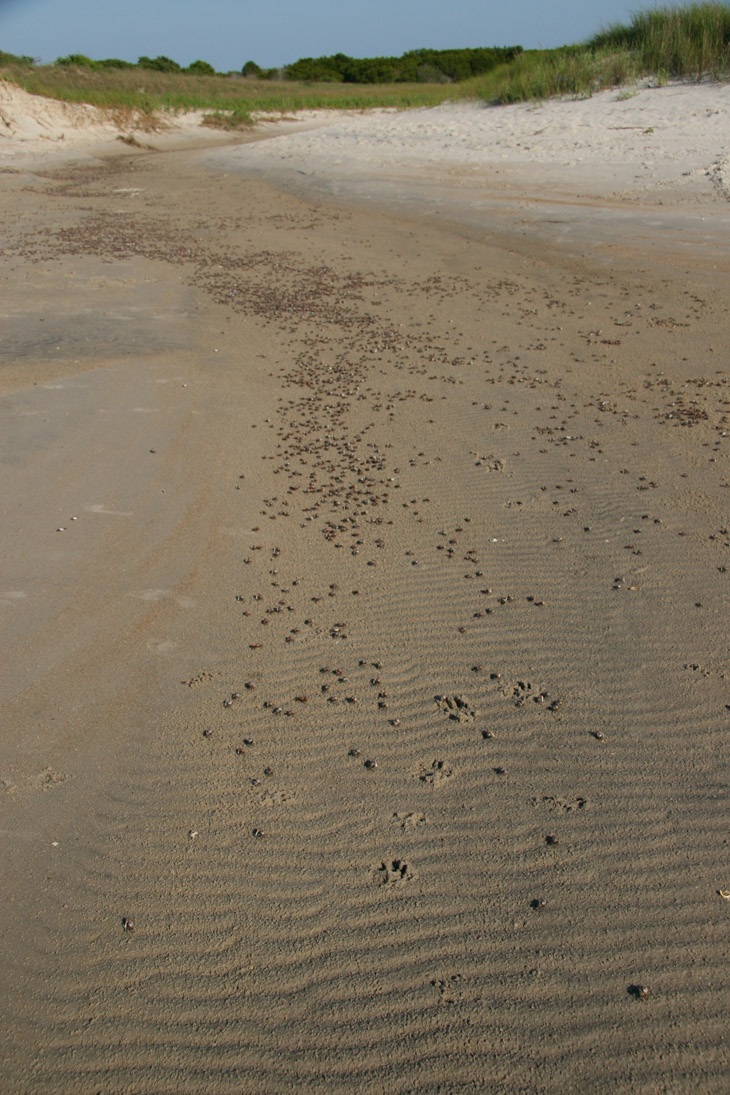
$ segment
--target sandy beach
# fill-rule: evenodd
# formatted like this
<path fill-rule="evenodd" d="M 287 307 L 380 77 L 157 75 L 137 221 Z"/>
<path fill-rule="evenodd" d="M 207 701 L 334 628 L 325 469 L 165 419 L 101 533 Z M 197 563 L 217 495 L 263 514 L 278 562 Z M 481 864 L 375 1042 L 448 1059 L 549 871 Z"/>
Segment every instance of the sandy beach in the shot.
<path fill-rule="evenodd" d="M 246 138 L 220 137 L 191 117 L 137 142 L 92 111 L 38 102 L 0 86 L 3 251 L 0 386 L 2 512 L 0 796 L 4 883 L 0 1088 L 8 1095 L 259 1095 L 465 1095 L 469 1093 L 725 1093 L 730 1085 L 729 576 L 730 86 L 710 84 L 610 91 L 583 101 L 266 120 Z"/>

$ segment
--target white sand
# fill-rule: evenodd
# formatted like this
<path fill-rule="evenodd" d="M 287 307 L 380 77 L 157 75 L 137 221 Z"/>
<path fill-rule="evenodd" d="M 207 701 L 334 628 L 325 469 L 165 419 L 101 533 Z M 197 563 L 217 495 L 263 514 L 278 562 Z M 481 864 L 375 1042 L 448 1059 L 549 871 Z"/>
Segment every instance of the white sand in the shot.
<path fill-rule="evenodd" d="M 148 121 L 132 113 L 117 113 L 105 111 L 90 105 L 66 103 L 30 94 L 0 78 L 0 165 L 26 167 L 42 163 L 84 158 L 120 150 L 120 141 L 132 139 L 140 146 L 158 148 L 192 140 L 196 143 L 220 143 L 220 132 L 201 126 L 205 111 L 199 111 L 178 115 L 159 115 L 150 128 Z"/>
<path fill-rule="evenodd" d="M 636 191 L 663 186 L 693 192 L 710 184 L 730 196 L 730 85 L 707 83 L 700 85 L 676 84 L 660 88 L 647 87 L 634 91 L 607 90 L 590 98 L 554 100 L 492 108 L 479 103 L 449 104 L 437 108 L 403 112 L 386 111 L 334 115 L 330 125 L 242 148 L 235 155 L 245 167 L 286 168 L 303 173 L 316 172 L 340 179 L 446 168 L 476 177 L 486 168 L 493 178 L 500 168 L 513 174 L 528 171 L 535 181 L 581 188 L 598 193 Z"/>
<path fill-rule="evenodd" d="M 118 131 L 99 109 L 83 104 L 66 104 L 30 94 L 4 80 L 0 80 L 0 156 L 3 160 L 28 152 L 42 154 L 62 141 L 77 147 L 83 143 L 115 138 Z"/>
<path fill-rule="evenodd" d="M 411 111 L 301 112 L 295 122 L 260 117 L 257 137 L 269 134 L 277 139 L 249 141 L 219 155 L 247 170 L 272 170 L 301 176 L 318 174 L 339 185 L 365 178 L 451 172 L 476 181 L 486 171 L 493 182 L 501 173 L 530 178 L 542 185 L 562 185 L 572 190 L 620 196 L 668 186 L 691 195 L 714 188 L 730 199 L 730 85 L 706 83 L 605 91 L 592 97 L 492 107 L 472 102 Z M 153 136 L 137 133 L 134 118 L 121 120 L 91 106 L 66 104 L 34 96 L 0 80 L 0 163 L 41 156 L 90 154 L 93 146 L 135 133 L 141 143 L 183 138 L 220 142 L 220 134 L 201 126 L 204 111 L 163 118 Z"/>

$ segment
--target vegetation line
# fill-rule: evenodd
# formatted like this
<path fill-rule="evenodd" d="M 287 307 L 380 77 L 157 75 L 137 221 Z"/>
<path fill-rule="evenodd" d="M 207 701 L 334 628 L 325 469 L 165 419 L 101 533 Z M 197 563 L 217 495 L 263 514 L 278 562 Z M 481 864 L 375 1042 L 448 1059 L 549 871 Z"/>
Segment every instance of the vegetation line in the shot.
<path fill-rule="evenodd" d="M 343 54 L 316 59 L 304 58 L 280 70 L 264 70 L 248 60 L 239 73 L 217 74 L 207 61 L 196 61 L 185 69 L 167 57 L 141 57 L 136 64 L 117 59 L 97 61 L 76 53 L 48 65 L 36 65 L 31 57 L 20 57 L 0 51 L 0 76 L 34 94 L 69 102 L 88 103 L 144 124 L 160 113 L 205 110 L 208 124 L 226 127 L 247 126 L 257 113 L 290 113 L 305 109 L 361 110 L 376 107 L 408 108 L 434 106 L 446 101 L 475 100 L 503 104 L 562 95 L 586 96 L 604 88 L 628 85 L 648 76 L 662 83 L 672 78 L 729 80 L 730 76 L 730 4 L 725 0 L 657 8 L 635 14 L 629 24 L 615 24 L 583 43 L 550 50 L 523 50 L 520 46 L 456 50 L 415 50 L 396 58 L 352 59 Z"/>

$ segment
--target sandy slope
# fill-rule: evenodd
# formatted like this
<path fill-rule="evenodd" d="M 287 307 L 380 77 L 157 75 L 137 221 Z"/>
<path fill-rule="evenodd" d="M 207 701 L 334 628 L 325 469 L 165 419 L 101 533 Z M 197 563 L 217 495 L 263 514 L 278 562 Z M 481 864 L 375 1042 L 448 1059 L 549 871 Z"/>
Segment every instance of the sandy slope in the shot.
<path fill-rule="evenodd" d="M 730 86 L 709 82 L 702 85 L 675 83 L 662 87 L 606 90 L 590 98 L 549 100 L 495 108 L 479 103 L 446 104 L 439 108 L 410 111 L 376 111 L 365 114 L 333 114 L 331 123 L 315 132 L 298 132 L 243 152 L 248 169 L 260 165 L 270 171 L 276 167 L 349 179 L 408 174 L 413 170 L 442 173 L 456 167 L 477 176 L 480 170 L 501 168 L 508 177 L 519 173 L 562 188 L 571 195 L 654 191 L 662 187 L 680 188 L 693 194 L 705 178 L 727 191 L 729 180 Z"/>
<path fill-rule="evenodd" d="M 656 193 L 564 206 L 573 228 L 566 234 L 536 207 L 499 214 L 450 197 L 449 218 L 421 215 L 417 177 L 398 213 L 361 209 L 362 192 L 340 189 L 338 203 L 273 190 L 239 151 L 131 154 L 36 172 L 3 173 L 2 553 L 4 854 L 3 1091 L 13 1092 L 614 1092 L 725 1092 L 728 1081 L 728 873 L 728 494 L 727 255 L 696 242 L 705 215 L 724 232 L 726 201 L 717 189 Z M 339 186 L 341 177 L 323 152 L 319 170 Z"/>
<path fill-rule="evenodd" d="M 258 141 L 274 134 L 283 135 L 303 129 L 315 130 L 340 116 L 338 112 L 302 112 L 294 118 L 266 115 L 259 118 L 255 131 L 244 131 L 234 137 L 204 125 L 206 110 L 140 116 L 128 111 L 106 111 L 88 104 L 66 103 L 30 94 L 0 77 L 0 164 L 24 168 L 99 158 L 120 153 L 120 144 L 148 151 L 154 151 Z"/>

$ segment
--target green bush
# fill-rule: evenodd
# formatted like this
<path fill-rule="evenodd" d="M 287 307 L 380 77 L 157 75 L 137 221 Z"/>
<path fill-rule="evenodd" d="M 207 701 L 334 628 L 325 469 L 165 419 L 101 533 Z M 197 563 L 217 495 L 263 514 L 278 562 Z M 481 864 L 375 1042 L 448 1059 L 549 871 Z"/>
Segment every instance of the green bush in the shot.
<path fill-rule="evenodd" d="M 72 54 L 65 57 L 58 58 L 54 64 L 64 66 L 73 66 L 94 69 L 98 67 L 99 63 L 84 55 L 80 54 Z"/>
<path fill-rule="evenodd" d="M 522 51 L 522 46 L 445 50 L 423 49 L 408 52 L 399 57 L 353 58 L 341 53 L 319 58 L 303 58 L 285 67 L 286 79 L 314 82 L 341 82 L 357 84 L 368 84 L 432 82 L 438 83 L 463 81 L 484 73 L 518 56 Z"/>
<path fill-rule="evenodd" d="M 206 75 L 211 76 L 215 75 L 215 70 L 213 66 L 202 60 L 196 60 L 187 67 L 184 71 L 189 74 L 194 75 Z"/>
<path fill-rule="evenodd" d="M 251 78 L 254 77 L 260 77 L 263 71 L 259 65 L 251 59 L 242 66 L 242 76 Z"/>
<path fill-rule="evenodd" d="M 139 67 L 150 70 L 167 73 L 180 73 L 182 70 L 180 64 L 162 55 L 152 59 L 145 56 L 140 56 L 137 63 Z"/>
<path fill-rule="evenodd" d="M 0 66 L 7 65 L 22 65 L 20 66 L 33 65 L 36 63 L 34 58 L 26 55 L 16 55 L 0 50 Z"/>
<path fill-rule="evenodd" d="M 424 63 L 417 66 L 415 79 L 419 82 L 442 84 L 451 82 L 451 78 L 444 73 L 435 66 L 429 63 Z"/>
<path fill-rule="evenodd" d="M 110 59 L 99 60 L 98 66 L 105 69 L 130 69 L 136 67 L 132 62 L 115 58 L 108 58 Z"/>

